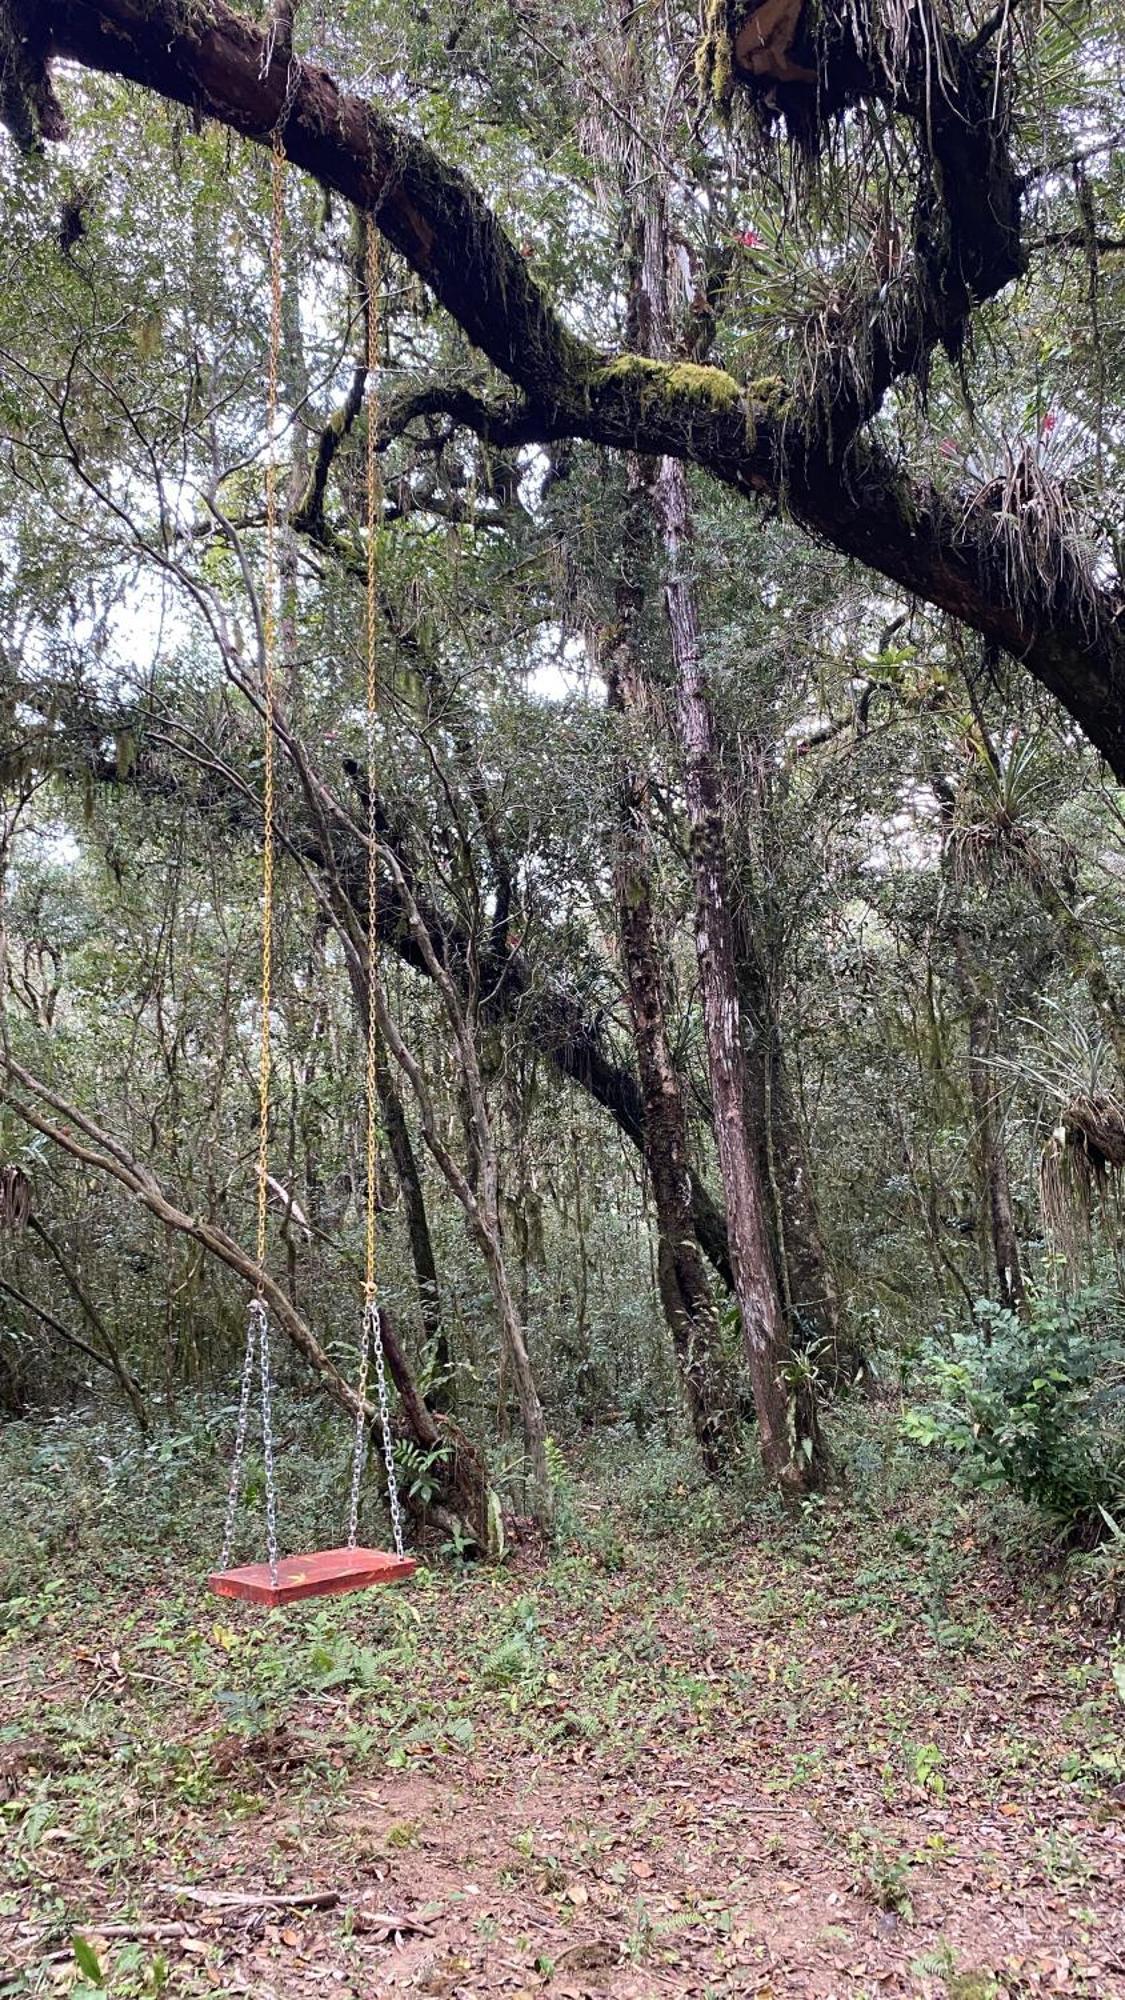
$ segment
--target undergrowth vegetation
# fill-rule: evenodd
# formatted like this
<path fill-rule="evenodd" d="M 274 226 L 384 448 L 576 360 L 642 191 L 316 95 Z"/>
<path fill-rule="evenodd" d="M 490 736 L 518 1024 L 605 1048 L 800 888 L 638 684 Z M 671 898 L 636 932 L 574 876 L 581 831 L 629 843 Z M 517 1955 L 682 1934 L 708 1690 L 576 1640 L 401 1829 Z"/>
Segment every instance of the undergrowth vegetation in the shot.
<path fill-rule="evenodd" d="M 1125 1303 L 1118 1292 L 1101 1288 L 1035 1299 L 1025 1317 L 986 1301 L 978 1302 L 973 1329 L 957 1333 L 943 1349 L 931 1348 L 924 1361 L 929 1400 L 906 1413 L 903 1431 L 914 1443 L 954 1458 L 961 1483 L 993 1491 L 1006 1488 L 1041 1511 L 1048 1525 L 1064 1543 L 1089 1546 L 1123 1539 L 1122 1503 L 1125 1498 Z"/>
<path fill-rule="evenodd" d="M 658 1894 L 674 1865 L 660 1835 L 714 1811 L 725 1790 L 762 1801 L 757 1873 L 796 1865 L 794 1827 L 823 1827 L 823 1868 L 860 1921 L 902 1926 L 919 1979 L 950 1995 L 978 1962 L 943 1912 L 960 1810 L 1046 1815 L 1027 1852 L 1064 1894 L 1090 1894 L 1098 1865 L 1078 1837 L 1051 1831 L 1059 1813 L 1106 1813 L 1125 1778 L 1119 1735 L 1125 1665 L 1072 1564 L 1050 1575 L 1029 1551 L 1040 1515 L 1003 1487 L 972 1491 L 931 1476 L 895 1405 L 856 1402 L 838 1415 L 835 1437 L 842 1478 L 829 1493 L 787 1512 L 757 1474 L 702 1489 L 692 1452 L 680 1444 L 638 1446 L 629 1425 L 552 1456 L 561 1530 L 552 1550 L 518 1545 L 491 1567 L 436 1549 L 407 1589 L 265 1611 L 210 1599 L 202 1582 L 221 1525 L 223 1413 L 180 1405 L 175 1426 L 144 1443 L 96 1412 L 1 1432 L 0 1635 L 0 1804 L 5 1862 L 0 1921 L 19 1922 L 23 1964 L 0 1974 L 3 1994 L 214 1992 L 230 1947 L 213 1928 L 185 1958 L 178 1943 L 113 1942 L 93 1919 L 145 1909 L 145 1882 L 222 1882 L 232 1854 L 252 1880 L 332 1881 L 375 1869 L 381 1908 L 433 1882 L 434 1813 L 523 1769 L 575 1787 L 566 1836 L 542 1833 L 543 1798 L 505 1806 L 491 1791 L 485 1817 L 515 1810 L 495 1853 L 497 1895 L 543 1897 L 581 1935 L 594 1882 L 623 1886 L 614 1958 L 657 1981 L 701 1917 L 698 1899 L 673 1923 Z M 289 1527 L 298 1541 L 338 1518 L 344 1454 L 319 1422 L 292 1404 L 282 1411 Z M 641 1801 L 623 1856 L 597 1805 L 606 1771 Z M 1012 1695 L 1032 1633 L 1038 1705 L 1034 1720 Z M 480 1880 L 488 1837 L 478 1828 L 454 1878 Z M 482 1910 L 475 1946 L 485 1967 L 505 1925 Z M 709 1948 L 721 1956 L 741 1934 L 733 1915 Z M 420 1906 L 420 1924 L 449 1905 L 448 1889 Z M 374 1833 L 355 1801 L 385 1801 Z"/>
<path fill-rule="evenodd" d="M 276 0 L 0 0 L 0 822 L 0 2000 L 12 1995 L 508 2000 L 1125 2000 L 1125 790 L 1125 223 L 1120 4 L 1024 10 L 979 0 L 706 0 L 692 8 Z M 263 1556 L 393 1543 L 409 1586 L 268 1610 L 210 1594 L 209 1571 Z"/>
<path fill-rule="evenodd" d="M 627 1570 L 638 1549 L 665 1544 L 721 1555 L 753 1542 L 776 1541 L 803 1563 L 844 1530 L 883 1535 L 900 1584 L 917 1592 L 925 1617 L 936 1618 L 951 1546 L 966 1531 L 1000 1552 L 1015 1577 L 1034 1572 L 1036 1590 L 1071 1590 L 1112 1620 L 1118 1565 L 1125 1594 L 1125 1539 L 1117 1514 L 1125 1473 L 1120 1401 L 1125 1392 L 1125 1346 L 1106 1326 L 1114 1298 L 1092 1291 L 1036 1310 L 1027 1324 L 981 1301 L 974 1326 L 922 1350 L 894 1396 L 853 1398 L 833 1410 L 834 1485 L 790 1508 L 769 1488 L 750 1440 L 726 1482 L 702 1480 L 695 1448 L 677 1438 L 638 1440 L 631 1421 L 595 1430 L 567 1452 L 549 1440 L 556 1518 L 553 1565 L 577 1561 L 609 1574 Z M 81 1564 L 93 1589 L 134 1576 L 145 1562 L 201 1579 L 217 1558 L 222 1535 L 233 1408 L 186 1397 L 146 1438 L 111 1404 L 0 1428 L 0 1478 L 7 1501 L 0 1523 L 0 1622 L 16 1620 L 62 1569 Z M 279 1498 L 286 1546 L 331 1546 L 345 1517 L 351 1469 L 343 1426 L 318 1404 L 289 1393 L 276 1403 Z M 236 1555 L 246 1561 L 259 1555 L 265 1474 L 258 1449 L 247 1450 Z M 480 1551 L 434 1534 L 419 1550 L 436 1572 L 452 1577 L 476 1573 Z M 385 1542 L 388 1531 L 378 1470 L 369 1463 L 360 1520 L 361 1538 Z M 523 1490 L 518 1454 L 506 1475 L 501 1452 L 496 1477 L 511 1519 Z M 425 1481 L 408 1444 L 400 1450 L 400 1479 Z M 506 1561 L 520 1569 L 535 1557 L 517 1535 Z M 849 1596 L 865 1602 L 863 1566 L 856 1570 Z M 927 1470 L 939 1461 L 955 1475 L 935 1485 Z"/>

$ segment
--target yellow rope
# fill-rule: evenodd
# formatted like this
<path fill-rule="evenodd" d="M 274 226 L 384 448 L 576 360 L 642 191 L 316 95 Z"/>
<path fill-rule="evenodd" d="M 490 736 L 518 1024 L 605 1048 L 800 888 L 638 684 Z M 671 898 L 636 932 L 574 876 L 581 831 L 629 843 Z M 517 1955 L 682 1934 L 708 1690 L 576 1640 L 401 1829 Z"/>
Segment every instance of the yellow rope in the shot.
<path fill-rule="evenodd" d="M 377 825 L 377 732 L 380 693 L 377 642 L 378 535 L 381 518 L 381 491 L 377 454 L 379 405 L 378 368 L 380 238 L 370 218 L 366 224 L 367 366 L 369 384 L 366 441 L 366 616 L 367 878 L 368 906 L 366 1112 L 366 1204 L 365 1295 L 369 1305 L 375 1301 L 377 1282 L 378 1142 L 377 905 L 378 900 Z"/>
<path fill-rule="evenodd" d="M 259 1060 L 259 1124 L 257 1170 L 257 1260 L 260 1277 L 264 1274 L 267 1254 L 268 1174 L 271 1054 L 270 1019 L 272 992 L 274 865 L 276 680 L 278 628 L 278 485 L 276 451 L 279 367 L 282 325 L 282 269 L 285 179 L 285 155 L 280 131 L 274 137 L 271 160 L 270 319 L 267 398 L 266 527 L 265 583 L 263 613 L 263 688 L 264 736 L 261 974 L 261 1006 Z"/>

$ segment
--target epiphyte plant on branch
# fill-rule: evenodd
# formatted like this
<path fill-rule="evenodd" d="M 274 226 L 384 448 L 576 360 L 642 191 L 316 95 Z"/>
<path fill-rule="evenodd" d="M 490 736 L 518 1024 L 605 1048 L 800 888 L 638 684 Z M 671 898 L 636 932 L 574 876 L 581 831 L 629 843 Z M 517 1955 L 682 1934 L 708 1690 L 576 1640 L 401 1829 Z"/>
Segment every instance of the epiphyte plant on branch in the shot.
<path fill-rule="evenodd" d="M 1117 586 L 1109 579 L 1089 589 L 1087 564 L 1060 519 L 1036 524 L 1034 559 L 1022 559 L 1022 495 L 1000 515 L 909 471 L 873 422 L 896 383 L 925 377 L 936 352 L 960 356 L 975 314 L 1028 270 L 1023 214 L 1037 175 L 1018 158 L 1012 108 L 1024 33 L 1009 10 L 958 22 L 931 4 L 709 10 L 698 67 L 719 106 L 747 105 L 784 122 L 798 152 L 821 151 L 849 119 L 877 145 L 891 133 L 900 153 L 893 176 L 910 187 L 910 256 L 861 303 L 862 365 L 855 360 L 854 314 L 845 315 L 819 371 L 831 393 L 813 395 L 799 378 L 764 395 L 722 368 L 609 353 L 573 330 L 474 181 L 401 117 L 353 94 L 285 37 L 217 3 L 198 11 L 169 1 L 139 10 L 131 0 L 6 0 L 2 32 L 9 126 L 24 145 L 59 140 L 66 127 L 59 59 L 123 77 L 259 141 L 283 124 L 288 155 L 325 188 L 375 215 L 380 230 L 503 380 L 469 391 L 427 384 L 423 406 L 502 444 L 580 437 L 611 447 L 680 456 L 742 494 L 777 498 L 803 527 L 1007 649 L 1062 702 L 1119 774 L 1125 773 L 1125 641 Z"/>

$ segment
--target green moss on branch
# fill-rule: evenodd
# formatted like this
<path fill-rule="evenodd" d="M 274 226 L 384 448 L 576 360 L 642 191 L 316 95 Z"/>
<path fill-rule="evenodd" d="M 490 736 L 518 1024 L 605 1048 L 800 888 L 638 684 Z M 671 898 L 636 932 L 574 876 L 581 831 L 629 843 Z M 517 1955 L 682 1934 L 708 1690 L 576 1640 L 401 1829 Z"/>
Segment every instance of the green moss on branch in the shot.
<path fill-rule="evenodd" d="M 736 379 L 720 368 L 683 362 L 665 362 L 634 355 L 622 355 L 596 369 L 591 384 L 593 397 L 597 399 L 600 391 L 636 393 L 639 408 L 644 412 L 662 404 L 669 414 L 696 414 L 734 408 L 740 403 L 743 393 Z"/>

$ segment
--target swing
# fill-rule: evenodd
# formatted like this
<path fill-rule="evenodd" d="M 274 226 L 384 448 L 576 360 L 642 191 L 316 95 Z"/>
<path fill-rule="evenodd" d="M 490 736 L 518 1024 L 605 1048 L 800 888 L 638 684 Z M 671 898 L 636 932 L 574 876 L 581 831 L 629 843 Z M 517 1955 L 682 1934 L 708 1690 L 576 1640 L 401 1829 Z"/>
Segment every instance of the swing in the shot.
<path fill-rule="evenodd" d="M 272 976 L 277 600 L 277 484 L 274 448 L 280 343 L 285 151 L 279 134 L 274 136 L 271 193 L 271 327 L 267 400 L 266 584 L 263 604 L 264 811 L 256 1238 L 260 1288 L 250 1304 L 220 1567 L 209 1578 L 209 1588 L 218 1596 L 277 1607 L 314 1596 L 345 1593 L 408 1578 L 418 1563 L 405 1553 L 376 1280 L 377 1173 L 378 1174 L 376 896 L 376 740 L 379 689 L 376 652 L 376 552 L 377 490 L 375 389 L 367 429 L 366 683 L 369 932 L 367 933 L 366 1163 L 367 1163 L 364 1306 L 357 1392 L 348 1534 L 345 1546 L 281 1558 L 277 1538 L 269 1321 L 263 1285 L 267 1248 L 271 987 Z M 268 1559 L 241 1567 L 229 1567 L 241 1488 L 253 1379 L 259 1377 Z M 370 1364 L 374 1360 L 393 1552 L 357 1545 L 360 1494 L 366 1458 L 365 1412 Z M 367 371 L 373 386 L 377 372 L 378 241 L 373 225 L 367 222 Z"/>

